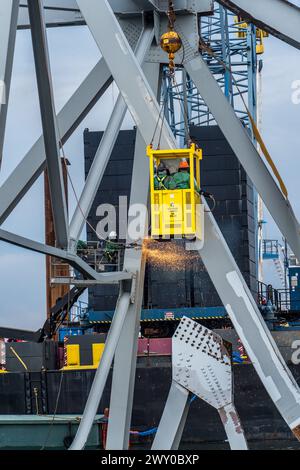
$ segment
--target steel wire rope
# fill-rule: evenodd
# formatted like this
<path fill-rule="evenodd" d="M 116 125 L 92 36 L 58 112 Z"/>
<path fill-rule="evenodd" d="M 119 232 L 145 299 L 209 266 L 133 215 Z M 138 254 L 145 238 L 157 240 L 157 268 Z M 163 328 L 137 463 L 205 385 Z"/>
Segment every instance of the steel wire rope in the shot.
<path fill-rule="evenodd" d="M 60 138 L 59 128 L 58 128 L 60 148 L 63 156 L 63 160 L 67 175 L 69 181 L 71 185 L 72 190 L 78 207 L 80 211 L 85 222 L 99 239 L 103 241 L 105 241 L 108 239 L 103 238 L 89 221 L 85 215 L 80 203 L 80 200 L 76 191 L 72 178 L 68 169 L 67 159 L 65 155 L 63 142 L 62 141 L 61 136 Z M 127 246 L 125 243 L 115 242 L 114 243 L 120 248 L 126 248 Z"/>

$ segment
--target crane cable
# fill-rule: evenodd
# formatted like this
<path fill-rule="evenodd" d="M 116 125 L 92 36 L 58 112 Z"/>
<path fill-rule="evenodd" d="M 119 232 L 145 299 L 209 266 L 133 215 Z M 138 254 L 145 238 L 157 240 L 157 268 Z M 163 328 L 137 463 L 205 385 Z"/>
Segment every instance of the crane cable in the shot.
<path fill-rule="evenodd" d="M 158 141 L 157 148 L 158 149 L 160 149 L 161 138 L 162 136 L 162 132 L 165 116 L 165 110 L 168 98 L 169 89 L 169 85 L 165 91 L 165 93 L 163 99 L 161 103 L 160 110 L 153 134 L 150 144 L 152 147 L 153 145 L 159 125 L 160 120 L 161 122 Z"/>
<path fill-rule="evenodd" d="M 181 107 L 184 115 L 184 131 L 188 138 L 186 143 L 189 147 L 192 143 L 192 139 L 190 135 L 188 123 L 188 112 L 184 103 L 179 97 L 179 101 Z M 216 201 L 214 195 L 208 192 L 203 191 L 201 190 L 200 194 L 204 196 L 204 197 L 212 200 L 213 204 L 212 208 L 209 210 L 205 210 L 206 213 L 213 213 L 216 207 Z M 168 74 L 173 85 L 176 89 L 178 96 L 179 96 L 180 96 L 180 92 L 178 82 L 177 82 L 175 74 L 172 74 L 169 70 Z M 163 125 L 163 118 L 161 124 L 160 135 L 158 145 L 158 150 L 160 147 L 160 142 L 162 133 Z M 166 92 L 166 96 L 164 102 L 165 106 L 166 98 L 168 95 L 169 85 Z M 157 124 L 158 124 L 160 117 L 161 116 L 159 116 Z M 156 128 L 157 130 L 157 125 Z M 151 144 L 152 146 L 152 141 Z"/>
<path fill-rule="evenodd" d="M 108 240 L 101 236 L 89 221 L 85 215 L 83 210 L 80 204 L 80 201 L 76 191 L 75 186 L 72 180 L 70 173 L 68 169 L 68 162 L 65 153 L 64 149 L 64 145 L 61 138 L 58 125 L 58 121 L 57 123 L 57 127 L 59 136 L 59 142 L 60 148 L 62 152 L 63 158 L 62 156 L 63 161 L 66 171 L 68 179 L 71 185 L 72 190 L 78 207 L 80 211 L 85 222 L 99 239 L 106 242 Z M 141 247 L 141 245 L 137 243 L 133 243 L 129 244 L 125 243 L 115 242 L 114 243 L 118 248 L 119 249 L 126 248 Z"/>
<path fill-rule="evenodd" d="M 176 14 L 174 9 L 174 5 L 172 0 L 168 0 L 168 10 L 166 14 L 167 14 L 168 20 L 168 25 L 170 30 L 174 30 L 176 18 Z"/>
<path fill-rule="evenodd" d="M 231 76 L 236 87 L 240 97 L 243 103 L 251 124 L 252 129 L 255 137 L 260 146 L 261 150 L 264 155 L 274 174 L 278 182 L 282 192 L 287 199 L 288 197 L 288 191 L 278 170 L 265 144 L 253 117 L 246 103 L 243 95 L 235 78 L 231 67 L 218 57 L 208 44 L 206 44 L 200 36 L 199 44 L 199 48 L 207 53 L 212 57 L 215 58 L 218 63 L 223 66 L 224 69 L 230 72 Z"/>

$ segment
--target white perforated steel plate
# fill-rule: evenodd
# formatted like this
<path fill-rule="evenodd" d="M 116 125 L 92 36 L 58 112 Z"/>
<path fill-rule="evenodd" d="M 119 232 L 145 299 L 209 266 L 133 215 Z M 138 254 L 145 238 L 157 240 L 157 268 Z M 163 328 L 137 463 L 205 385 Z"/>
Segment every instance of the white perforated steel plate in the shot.
<path fill-rule="evenodd" d="M 222 408 L 232 402 L 232 372 L 230 356 L 225 346 L 221 337 L 205 327 L 186 317 L 183 317 L 172 339 L 172 344 L 173 380 L 211 405 L 218 409 Z"/>

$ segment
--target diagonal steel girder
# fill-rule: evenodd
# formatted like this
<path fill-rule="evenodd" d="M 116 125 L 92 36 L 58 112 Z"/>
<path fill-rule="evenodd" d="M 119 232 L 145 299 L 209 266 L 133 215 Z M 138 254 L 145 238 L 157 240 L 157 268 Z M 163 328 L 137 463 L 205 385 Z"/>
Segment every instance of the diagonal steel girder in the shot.
<path fill-rule="evenodd" d="M 160 110 L 159 105 L 155 96 L 148 84 L 145 76 L 135 57 L 133 52 L 107 0 L 104 0 L 101 4 L 101 9 L 97 0 L 90 0 L 87 2 L 84 0 L 77 0 L 78 5 L 97 44 L 115 80 L 129 111 L 138 127 L 142 126 L 146 135 L 142 134 L 145 142 L 151 142 Z M 167 140 L 164 144 L 167 148 L 171 147 L 173 140 L 173 133 L 168 126 L 167 136 Z M 137 65 L 136 75 L 131 69 L 132 62 Z M 114 29 L 110 30 L 112 16 L 113 20 Z M 146 121 L 141 122 L 141 118 L 144 119 L 145 115 L 146 110 Z"/>
<path fill-rule="evenodd" d="M 66 194 L 63 178 L 62 162 L 60 157 L 59 142 L 60 141 L 59 132 L 57 127 L 51 71 L 46 29 L 43 13 L 43 5 L 40 0 L 28 0 L 28 7 L 31 29 L 31 33 L 37 81 L 44 140 L 48 174 L 51 203 L 54 225 L 56 242 L 58 247 L 63 248 L 67 248 L 69 244 L 68 225 L 68 214 Z"/>
<path fill-rule="evenodd" d="M 151 449 L 152 451 L 163 450 L 178 450 L 190 407 L 189 392 L 188 390 L 172 380 L 171 386 L 157 432 L 154 438 Z"/>
<path fill-rule="evenodd" d="M 132 274 L 126 271 L 122 272 L 98 273 L 89 265 L 74 253 L 70 252 L 41 243 L 35 241 L 9 232 L 2 229 L 0 229 L 0 240 L 10 244 L 24 248 L 37 253 L 44 254 L 64 260 L 80 272 L 89 279 L 94 279 L 109 284 L 112 282 L 117 282 L 132 279 Z"/>
<path fill-rule="evenodd" d="M 206 240 L 200 254 L 207 270 L 234 325 L 252 360 L 254 366 L 267 391 L 283 417 L 296 436 L 300 436 L 300 390 L 295 380 L 286 365 L 267 327 L 219 228 L 212 214 L 208 209 L 205 215 L 205 234 Z M 78 4 L 93 35 L 107 63 L 145 142 L 150 142 L 159 116 L 159 107 L 155 97 L 124 35 L 114 14 L 106 0 L 102 1 L 100 9 L 98 0 L 78 0 Z M 176 148 L 177 144 L 168 125 L 164 124 L 162 131 L 161 148 Z"/>
<path fill-rule="evenodd" d="M 109 121 L 97 150 L 92 164 L 87 177 L 77 206 L 73 215 L 70 226 L 70 238 L 73 248 L 75 248 L 91 208 L 99 187 L 116 140 L 127 110 L 127 107 L 121 94 L 119 95 Z M 146 26 L 143 30 L 135 52 L 139 64 L 143 63 L 145 57 L 150 47 L 154 37 L 154 28 L 151 26 Z"/>
<path fill-rule="evenodd" d="M 58 124 L 60 131 L 62 142 L 66 142 L 82 121 L 111 84 L 113 80 L 110 72 L 103 58 L 96 65 L 58 114 Z M 0 226 L 4 222 L 22 198 L 45 169 L 46 162 L 45 149 L 43 141 L 43 135 L 36 142 L 0 188 Z"/>
<path fill-rule="evenodd" d="M 286 0 L 216 0 L 221 4 L 243 18 L 243 19 L 250 20 L 262 29 L 268 32 L 289 44 L 299 49 L 300 49 L 300 8 Z"/>
<path fill-rule="evenodd" d="M 9 97 L 11 81 L 13 61 L 15 46 L 16 33 L 19 8 L 19 0 L 2 0 L 0 3 L 0 169 L 1 167 L 2 157 L 7 115 Z"/>
<path fill-rule="evenodd" d="M 296 256 L 300 259 L 300 226 L 289 201 L 283 194 L 266 166 L 262 158 L 253 144 L 247 131 L 237 117 L 232 107 L 226 98 L 200 54 L 196 54 L 189 62 L 184 63 L 185 68 L 211 112 L 224 135 L 261 197 L 280 230 L 285 237 Z"/>
<path fill-rule="evenodd" d="M 124 255 L 124 270 L 135 273 L 134 284 L 134 292 L 126 313 L 126 322 L 113 324 L 115 329 L 118 324 L 120 330 L 113 332 L 118 338 L 117 346 L 114 350 L 114 364 L 111 391 L 109 420 L 106 449 L 127 449 L 129 444 L 129 438 L 132 410 L 137 354 L 137 347 L 143 292 L 146 259 L 144 250 L 136 250 L 128 245 Z M 140 157 L 146 144 L 137 130 L 133 167 L 130 205 L 139 204 L 147 205 L 149 190 L 149 166 L 147 160 Z M 79 427 L 72 445 L 71 450 L 82 449 L 85 445 L 95 416 L 90 413 L 91 408 L 97 410 L 103 391 L 103 383 L 94 389 L 93 397 L 89 398 L 83 414 L 84 422 Z M 159 89 L 160 65 L 146 63 L 143 67 L 147 72 L 153 90 Z M 120 296 L 114 316 L 121 314 L 118 306 L 127 292 L 123 292 L 123 285 L 120 289 Z M 101 376 L 106 374 L 105 367 L 101 360 L 97 373 Z M 145 226 L 146 233 L 148 228 L 148 220 L 141 220 L 141 224 Z M 127 244 L 138 241 L 130 238 L 128 233 Z M 128 216 L 128 226 L 133 218 Z M 144 218 L 148 219 L 145 213 Z"/>
<path fill-rule="evenodd" d="M 120 336 L 115 355 L 111 390 L 110 407 L 110 416 L 107 435 L 107 449 L 128 449 L 129 444 L 135 381 L 137 355 L 138 339 L 140 328 L 141 311 L 143 302 L 143 297 L 146 261 L 146 253 L 142 250 L 126 249 L 124 259 L 124 268 L 131 272 L 137 272 L 135 301 L 131 303 L 127 313 L 126 322 Z M 130 201 L 130 208 L 136 204 L 141 204 L 146 207 L 148 202 L 149 188 L 149 165 L 147 159 L 141 158 L 146 144 L 138 129 L 136 137 L 135 149 Z M 144 70 L 149 70 L 148 76 L 153 89 L 159 88 L 159 64 L 145 64 Z M 145 228 L 145 236 L 148 235 L 149 220 L 142 220 L 141 223 Z"/>

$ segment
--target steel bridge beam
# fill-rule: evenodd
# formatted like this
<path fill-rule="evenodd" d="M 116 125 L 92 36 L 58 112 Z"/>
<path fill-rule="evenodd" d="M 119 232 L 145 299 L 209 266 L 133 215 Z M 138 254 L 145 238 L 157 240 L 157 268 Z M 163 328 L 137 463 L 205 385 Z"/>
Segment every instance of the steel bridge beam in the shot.
<path fill-rule="evenodd" d="M 151 142 L 160 110 L 156 97 L 150 87 L 146 85 L 147 81 L 145 75 L 140 67 L 128 42 L 107 0 L 103 0 L 100 13 L 99 4 L 98 0 L 90 0 L 87 2 L 84 0 L 77 0 L 78 5 L 97 44 L 110 70 L 128 108 L 138 128 L 142 131 L 145 142 Z M 173 135 L 171 130 L 168 126 L 167 139 L 161 144 L 168 148 L 172 145 L 173 139 Z M 114 53 L 110 53 L 113 49 Z M 158 142 L 154 141 L 154 145 Z"/>
<path fill-rule="evenodd" d="M 137 251 L 133 248 L 126 248 L 124 262 L 124 269 L 136 273 L 134 293 L 126 315 L 126 321 L 119 333 L 118 344 L 115 353 L 110 405 L 110 411 L 107 441 L 107 449 L 127 449 L 129 444 L 129 437 L 132 411 L 137 355 L 137 345 L 142 304 L 145 267 L 145 257 L 142 250 Z M 133 169 L 130 205 L 139 204 L 147 205 L 149 189 L 149 168 L 148 161 L 139 157 L 144 152 L 145 142 L 137 130 L 136 144 Z M 145 64 L 144 68 L 147 72 L 154 90 L 158 90 L 160 69 L 159 64 L 153 65 Z M 88 436 L 86 427 L 81 426 L 71 449 L 79 449 L 84 447 Z M 91 430 L 93 420 L 90 414 L 89 424 Z M 146 232 L 148 228 L 148 221 L 144 220 Z M 120 291 L 120 299 L 127 294 Z M 128 243 L 138 241 L 129 238 Z M 102 393 L 97 395 L 100 402 Z"/>
<path fill-rule="evenodd" d="M 76 0 L 44 0 L 45 16 L 47 27 L 72 26 L 80 26 L 86 23 L 80 12 Z M 116 15 L 132 17 L 133 16 L 139 16 L 144 12 L 159 11 L 165 14 L 166 8 L 166 2 L 161 3 L 161 0 L 109 0 L 110 5 Z M 175 5 L 175 10 L 180 10 L 187 13 L 191 11 L 203 14 L 211 14 L 213 11 L 213 0 L 197 0 L 197 2 L 189 0 L 176 0 Z M 28 13 L 26 5 L 27 0 L 22 0 L 22 7 L 20 11 L 18 26 L 21 29 L 27 29 L 29 26 Z"/>
<path fill-rule="evenodd" d="M 104 59 L 101 59 L 58 114 L 58 125 L 61 133 L 62 143 L 66 142 L 89 112 L 111 84 L 113 80 Z M 0 188 L 0 225 L 3 223 L 26 193 L 45 169 L 46 160 L 43 140 L 43 136 L 41 136 Z"/>
<path fill-rule="evenodd" d="M 0 3 L 0 77 L 0 169 L 1 167 L 2 157 L 7 115 L 9 97 L 13 62 L 16 35 L 17 23 L 19 8 L 19 0 L 2 0 Z"/>
<path fill-rule="evenodd" d="M 255 301 L 225 241 L 221 232 L 209 210 L 205 214 L 204 225 L 205 235 L 205 243 L 199 253 L 213 283 L 241 340 L 244 345 L 258 375 L 278 410 L 291 429 L 296 433 L 296 429 L 300 424 L 300 389 L 285 362 L 272 336 L 263 319 Z"/>
<path fill-rule="evenodd" d="M 281 232 L 286 238 L 296 256 L 300 259 L 300 227 L 292 208 L 289 202 L 282 193 L 250 138 L 249 134 L 235 114 L 234 110 L 224 95 L 221 89 L 200 54 L 184 64 L 186 70 L 215 119 L 232 149 L 259 193 Z"/>
<path fill-rule="evenodd" d="M 145 271 L 146 260 L 145 255 L 141 249 L 138 253 L 135 249 L 127 249 L 125 253 L 124 268 L 137 273 L 135 295 L 134 302 L 130 304 L 126 317 L 126 321 L 121 333 L 115 355 L 112 382 L 110 404 L 110 413 L 108 426 L 107 443 L 107 450 L 120 449 L 128 449 L 129 443 L 135 380 L 138 342 L 143 295 Z M 138 130 L 137 132 L 132 181 L 132 188 L 130 202 L 130 206 L 137 203 L 147 205 L 149 186 L 149 167 L 148 162 L 140 158 L 142 152 L 145 147 L 145 143 Z M 148 230 L 148 224 L 145 225 Z"/>
<path fill-rule="evenodd" d="M 72 266 L 89 279 L 93 279 L 108 284 L 132 279 L 133 275 L 130 273 L 125 271 L 121 272 L 98 273 L 93 269 L 77 255 L 51 246 L 40 243 L 0 229 L 0 240 L 13 245 L 38 253 L 46 255 L 67 261 Z"/>
<path fill-rule="evenodd" d="M 52 80 L 50 65 L 46 28 L 43 15 L 43 5 L 40 0 L 28 0 L 28 8 L 31 27 L 32 43 L 33 47 L 39 97 L 45 149 L 47 164 L 51 202 L 55 232 L 56 243 L 59 248 L 67 248 L 69 243 L 68 228 L 68 212 L 63 178 L 62 165 L 59 147 L 60 138 L 56 120 Z"/>
<path fill-rule="evenodd" d="M 107 338 L 105 348 L 94 379 L 85 408 L 77 433 L 69 450 L 76 450 L 81 449 L 84 447 L 87 440 L 98 409 L 100 400 L 104 390 L 109 372 L 112 364 L 120 333 L 124 325 L 130 302 L 130 295 L 125 293 L 119 297 L 113 319 Z"/>
<path fill-rule="evenodd" d="M 119 340 L 115 356 L 111 391 L 110 410 L 107 439 L 107 449 L 128 449 L 129 442 L 136 369 L 138 338 L 143 298 L 146 259 L 143 250 L 126 249 L 123 267 L 128 271 L 137 273 L 135 296 L 134 302 L 130 306 L 127 314 L 126 321 Z M 145 150 L 145 142 L 138 129 L 136 139 L 130 201 L 130 208 L 137 204 L 147 207 L 149 191 L 149 161 L 145 158 L 141 158 Z M 154 91 L 158 96 L 160 69 L 159 64 L 145 64 L 144 70 Z M 145 237 L 148 233 L 149 221 L 145 219 L 141 222 L 145 228 Z M 135 242 L 129 238 L 129 242 Z"/>
<path fill-rule="evenodd" d="M 283 417 L 293 431 L 299 434 L 300 418 L 300 391 L 298 386 L 283 359 L 263 320 L 258 308 L 246 283 L 213 216 L 207 208 L 205 215 L 205 241 L 204 246 L 200 253 L 206 268 L 232 320 L 236 329 L 252 360 L 254 366 L 266 389 Z M 154 95 L 122 31 L 114 14 L 106 0 L 102 2 L 100 10 L 98 0 L 91 0 L 87 3 L 83 0 L 78 0 L 78 4 L 95 39 L 112 73 L 145 142 L 151 142 L 154 128 L 159 116 L 159 107 Z M 176 148 L 177 144 L 168 126 L 164 125 L 162 131 L 161 148 Z M 114 54 L 110 54 L 113 48 Z M 197 59 L 196 65 L 200 64 Z"/>
<path fill-rule="evenodd" d="M 101 182 L 120 129 L 126 113 L 127 107 L 120 93 L 110 119 L 100 143 L 85 183 L 85 185 L 74 213 L 70 226 L 70 238 L 73 249 L 75 248 L 91 208 Z M 136 57 L 140 64 L 143 62 L 153 40 L 155 30 L 151 27 L 146 27 L 143 31 L 136 49 Z"/>
<path fill-rule="evenodd" d="M 268 32 L 289 44 L 299 49 L 300 49 L 300 8 L 286 0 L 216 0 L 221 4 L 246 20 L 250 20 L 255 23 L 258 27 Z"/>
<path fill-rule="evenodd" d="M 189 394 L 188 390 L 183 387 L 172 380 L 171 386 L 164 410 L 160 421 L 159 426 L 152 445 L 151 450 L 178 450 L 179 445 L 181 440 L 189 410 L 190 407 Z"/>

